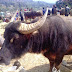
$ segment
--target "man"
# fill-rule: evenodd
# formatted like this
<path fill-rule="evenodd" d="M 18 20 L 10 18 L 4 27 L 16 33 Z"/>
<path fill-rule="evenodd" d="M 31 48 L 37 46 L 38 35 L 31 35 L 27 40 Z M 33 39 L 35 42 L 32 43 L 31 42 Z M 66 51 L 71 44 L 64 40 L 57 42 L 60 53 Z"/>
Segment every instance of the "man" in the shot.
<path fill-rule="evenodd" d="M 16 15 L 16 20 L 18 20 L 18 11 Z"/>
<path fill-rule="evenodd" d="M 20 9 L 20 13 L 21 21 L 25 20 L 23 18 L 23 16 L 22 9 Z"/>
<path fill-rule="evenodd" d="M 68 16 L 69 15 L 70 9 L 67 4 L 65 7 L 65 16 Z"/>
<path fill-rule="evenodd" d="M 43 6 L 43 15 L 44 15 L 46 11 Z"/>
<path fill-rule="evenodd" d="M 56 6 L 54 4 L 52 10 L 52 15 L 57 15 L 57 13 Z"/>
<path fill-rule="evenodd" d="M 70 16 L 72 16 L 72 8 L 71 6 L 70 12 Z"/>

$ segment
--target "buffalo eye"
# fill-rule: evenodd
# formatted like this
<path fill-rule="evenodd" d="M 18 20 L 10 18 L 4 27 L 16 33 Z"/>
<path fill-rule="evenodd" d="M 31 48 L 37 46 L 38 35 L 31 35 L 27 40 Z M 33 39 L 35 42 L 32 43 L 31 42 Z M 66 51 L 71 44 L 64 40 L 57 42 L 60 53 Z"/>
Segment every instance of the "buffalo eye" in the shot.
<path fill-rule="evenodd" d="M 18 39 L 19 37 L 19 35 L 18 34 L 14 34 L 13 38 L 11 38 L 10 43 L 13 43 L 14 39 Z"/>

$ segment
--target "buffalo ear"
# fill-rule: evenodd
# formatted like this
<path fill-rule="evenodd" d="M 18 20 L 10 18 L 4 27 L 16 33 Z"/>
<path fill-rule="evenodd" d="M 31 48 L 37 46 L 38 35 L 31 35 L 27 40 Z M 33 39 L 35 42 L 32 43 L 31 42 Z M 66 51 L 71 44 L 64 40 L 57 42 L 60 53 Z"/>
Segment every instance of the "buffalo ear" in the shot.
<path fill-rule="evenodd" d="M 38 34 L 38 30 L 37 30 L 32 33 L 33 35 Z"/>

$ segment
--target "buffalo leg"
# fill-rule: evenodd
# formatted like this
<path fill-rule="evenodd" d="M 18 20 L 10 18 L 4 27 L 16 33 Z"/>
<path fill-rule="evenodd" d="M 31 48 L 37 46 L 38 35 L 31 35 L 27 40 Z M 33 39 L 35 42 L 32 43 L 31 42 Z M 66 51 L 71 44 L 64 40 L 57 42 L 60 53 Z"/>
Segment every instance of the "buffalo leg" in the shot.
<path fill-rule="evenodd" d="M 54 61 L 49 60 L 50 64 L 50 68 L 49 72 L 53 72 L 52 71 L 54 65 Z"/>
<path fill-rule="evenodd" d="M 57 58 L 56 56 L 55 63 L 55 67 L 57 70 L 57 71 L 61 72 L 59 71 L 60 67 L 63 57 L 64 56 L 60 57 L 58 56 Z"/>
<path fill-rule="evenodd" d="M 49 72 L 53 72 L 52 71 L 54 65 L 55 57 L 54 59 L 53 54 L 46 52 L 45 51 L 44 56 L 48 58 L 50 63 L 50 68 Z"/>

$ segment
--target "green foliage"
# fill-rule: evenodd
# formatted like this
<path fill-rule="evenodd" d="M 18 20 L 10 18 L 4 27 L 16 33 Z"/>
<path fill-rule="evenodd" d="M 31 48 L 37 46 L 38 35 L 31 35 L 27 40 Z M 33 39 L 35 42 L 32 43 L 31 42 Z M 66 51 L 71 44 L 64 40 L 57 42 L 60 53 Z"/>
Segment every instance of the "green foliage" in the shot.
<path fill-rule="evenodd" d="M 64 1 L 60 0 L 56 2 L 56 5 L 59 9 L 61 7 L 65 7 L 65 5 L 69 5 L 67 6 L 72 7 L 72 0 L 66 1 Z"/>
<path fill-rule="evenodd" d="M 56 5 L 60 10 L 61 5 L 62 7 L 62 2 L 61 1 L 57 1 L 56 4 Z"/>

